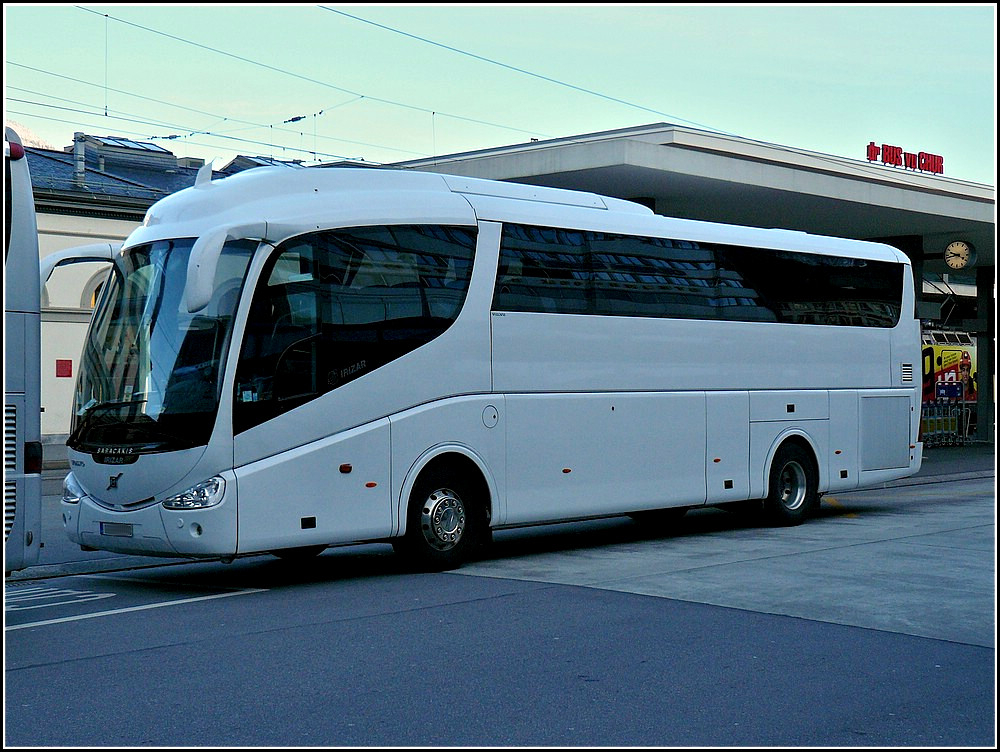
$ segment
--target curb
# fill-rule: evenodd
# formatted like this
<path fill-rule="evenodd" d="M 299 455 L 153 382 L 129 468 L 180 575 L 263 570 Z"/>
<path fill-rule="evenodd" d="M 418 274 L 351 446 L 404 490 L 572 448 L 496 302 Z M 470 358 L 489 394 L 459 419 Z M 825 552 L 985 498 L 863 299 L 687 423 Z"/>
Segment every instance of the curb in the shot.
<path fill-rule="evenodd" d="M 862 492 L 875 489 L 911 486 L 979 479 L 995 478 L 995 471 L 991 470 L 974 471 L 922 476 L 915 476 L 885 483 L 881 485 L 854 490 L 846 493 Z"/>

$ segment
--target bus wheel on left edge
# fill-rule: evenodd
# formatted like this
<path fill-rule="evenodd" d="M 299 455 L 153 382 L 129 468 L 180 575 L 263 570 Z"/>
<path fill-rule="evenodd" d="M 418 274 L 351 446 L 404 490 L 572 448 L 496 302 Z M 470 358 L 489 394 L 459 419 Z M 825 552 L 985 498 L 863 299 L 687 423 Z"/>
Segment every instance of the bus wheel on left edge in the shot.
<path fill-rule="evenodd" d="M 458 567 L 468 558 L 471 551 L 482 536 L 485 518 L 482 508 L 483 501 L 477 498 L 472 485 L 459 475 L 449 477 L 446 473 L 433 471 L 420 478 L 413 489 L 408 507 L 406 532 L 402 538 L 394 540 L 393 545 L 397 552 L 407 557 L 417 568 L 427 571 L 441 571 Z"/>

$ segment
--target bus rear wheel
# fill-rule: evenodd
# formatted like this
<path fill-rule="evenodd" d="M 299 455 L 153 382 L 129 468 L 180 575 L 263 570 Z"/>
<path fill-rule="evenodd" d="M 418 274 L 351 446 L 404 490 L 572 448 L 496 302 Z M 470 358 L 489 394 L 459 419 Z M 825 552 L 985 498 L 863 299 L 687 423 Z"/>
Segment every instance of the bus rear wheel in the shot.
<path fill-rule="evenodd" d="M 786 444 L 779 449 L 772 464 L 769 477 L 768 496 L 764 499 L 763 508 L 767 520 L 774 525 L 792 526 L 800 524 L 814 513 L 819 504 L 818 483 L 818 475 L 813 457 L 808 451 L 795 444 Z"/>
<path fill-rule="evenodd" d="M 425 571 L 440 571 L 456 568 L 465 561 L 484 533 L 485 519 L 481 500 L 477 498 L 473 485 L 460 475 L 451 476 L 439 471 L 433 471 L 420 478 L 412 491 L 408 507 L 406 532 L 403 537 L 393 541 L 395 551 L 405 556 L 415 567 Z"/>

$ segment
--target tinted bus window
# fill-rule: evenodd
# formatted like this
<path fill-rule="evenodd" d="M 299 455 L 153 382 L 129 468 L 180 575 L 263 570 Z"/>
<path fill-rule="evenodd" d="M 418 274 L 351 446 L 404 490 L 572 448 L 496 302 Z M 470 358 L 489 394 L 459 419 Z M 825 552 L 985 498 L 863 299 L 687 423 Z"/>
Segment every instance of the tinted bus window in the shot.
<path fill-rule="evenodd" d="M 427 226 L 386 226 L 314 233 L 287 241 L 276 250 L 262 273 L 251 308 L 236 377 L 234 431 L 243 431 L 361 377 L 436 338 L 457 318 L 466 297 L 472 268 L 476 232 L 472 228 Z"/>
<path fill-rule="evenodd" d="M 670 318 L 888 327 L 898 322 L 903 288 L 903 265 L 890 263 L 765 249 L 694 243 L 690 241 L 513 225 L 506 225 L 502 236 L 500 261 L 493 305 L 495 310 Z"/>

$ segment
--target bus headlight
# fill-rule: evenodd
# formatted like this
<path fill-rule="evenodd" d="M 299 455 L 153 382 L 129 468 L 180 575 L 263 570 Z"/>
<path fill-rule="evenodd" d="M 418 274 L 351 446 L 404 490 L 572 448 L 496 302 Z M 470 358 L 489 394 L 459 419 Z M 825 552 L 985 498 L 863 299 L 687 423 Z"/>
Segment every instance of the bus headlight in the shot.
<path fill-rule="evenodd" d="M 86 495 L 76 480 L 73 474 L 69 473 L 65 478 L 63 482 L 62 497 L 62 503 L 73 504 L 78 504 Z"/>
<path fill-rule="evenodd" d="M 161 503 L 164 508 L 174 510 L 180 510 L 201 509 L 217 505 L 222 501 L 225 490 L 225 482 L 223 477 L 215 476 L 179 494 L 164 499 Z"/>

